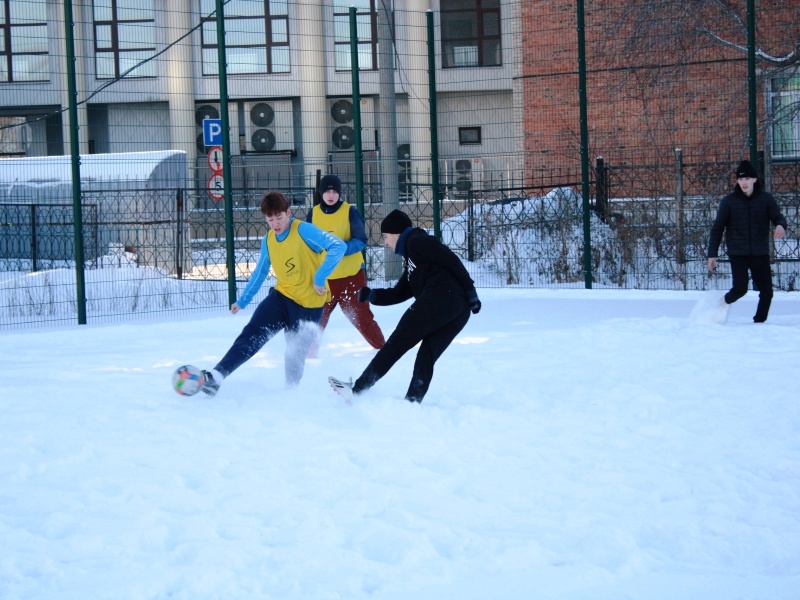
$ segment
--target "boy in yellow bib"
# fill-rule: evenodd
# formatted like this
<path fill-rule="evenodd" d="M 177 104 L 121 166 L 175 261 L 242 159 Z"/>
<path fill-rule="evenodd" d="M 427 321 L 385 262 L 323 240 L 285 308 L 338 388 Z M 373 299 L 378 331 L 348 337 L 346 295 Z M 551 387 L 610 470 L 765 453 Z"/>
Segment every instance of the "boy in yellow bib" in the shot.
<path fill-rule="evenodd" d="M 235 315 L 249 304 L 262 285 L 272 266 L 277 282 L 264 300 L 260 302 L 250 320 L 226 354 L 211 371 L 203 371 L 206 381 L 202 391 L 212 397 L 219 389 L 221 381 L 254 355 L 279 331 L 284 330 L 286 335 L 285 374 L 287 388 L 295 387 L 302 377 L 306 355 L 310 346 L 318 334 L 318 325 L 325 303 L 331 298 L 327 280 L 344 255 L 345 245 L 343 241 L 311 224 L 292 218 L 290 204 L 285 195 L 274 191 L 264 194 L 260 207 L 270 229 L 262 240 L 260 258 L 248 283 L 240 297 L 231 307 L 231 313 Z"/>
<path fill-rule="evenodd" d="M 373 348 L 380 349 L 385 343 L 384 336 L 368 304 L 358 302 L 357 296 L 358 290 L 367 285 L 367 281 L 362 252 L 368 240 L 364 222 L 356 207 L 341 199 L 341 180 L 336 175 L 325 175 L 319 180 L 318 191 L 322 201 L 307 214 L 306 221 L 311 223 L 343 240 L 346 245 L 345 255 L 328 280 L 331 291 L 331 300 L 325 304 L 319 326 L 323 332 L 333 311 L 340 304 L 343 313 Z M 318 352 L 318 340 L 312 344 L 308 357 L 315 358 Z"/>

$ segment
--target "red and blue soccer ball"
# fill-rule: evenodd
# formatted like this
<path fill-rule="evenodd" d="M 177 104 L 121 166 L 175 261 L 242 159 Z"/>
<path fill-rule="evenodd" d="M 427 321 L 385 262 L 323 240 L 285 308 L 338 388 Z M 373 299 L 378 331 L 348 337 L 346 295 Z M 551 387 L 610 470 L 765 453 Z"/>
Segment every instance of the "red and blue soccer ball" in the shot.
<path fill-rule="evenodd" d="M 192 396 L 199 392 L 205 384 L 205 379 L 201 370 L 193 365 L 184 365 L 177 368 L 173 375 L 172 380 L 174 390 L 181 396 Z"/>

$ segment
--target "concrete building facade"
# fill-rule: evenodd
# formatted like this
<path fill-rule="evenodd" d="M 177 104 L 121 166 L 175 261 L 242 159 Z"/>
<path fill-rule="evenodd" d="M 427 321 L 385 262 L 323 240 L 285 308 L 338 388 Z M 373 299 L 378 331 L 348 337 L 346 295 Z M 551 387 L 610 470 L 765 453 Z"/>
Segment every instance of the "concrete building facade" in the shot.
<path fill-rule="evenodd" d="M 489 179 L 498 177 L 509 183 L 520 176 L 523 135 L 519 123 L 523 105 L 519 76 L 519 0 L 486 0 L 466 4 L 452 0 L 395 0 L 389 14 L 380 14 L 384 3 L 374 0 L 262 0 L 232 0 L 224 5 L 229 139 L 235 185 L 309 189 L 320 172 L 340 172 L 351 178 L 354 161 L 354 113 L 349 31 L 350 6 L 356 7 L 362 144 L 369 183 L 382 181 L 382 158 L 392 156 L 401 195 L 405 184 L 430 182 L 431 133 L 427 14 L 431 10 L 435 28 L 439 154 L 447 189 L 455 190 L 459 178 Z M 72 3 L 79 152 L 85 154 L 170 150 L 186 151 L 194 179 L 201 188 L 211 171 L 202 137 L 202 120 L 220 117 L 221 95 L 214 0 L 76 0 Z M 56 0 L 8 0 L 12 10 L 2 26 L 9 45 L 0 57 L 0 155 L 10 156 L 44 156 L 68 154 L 71 130 L 67 109 L 70 101 L 64 3 Z M 379 39 L 381 18 L 389 20 L 390 40 Z M 379 67 L 388 58 L 391 69 Z"/>

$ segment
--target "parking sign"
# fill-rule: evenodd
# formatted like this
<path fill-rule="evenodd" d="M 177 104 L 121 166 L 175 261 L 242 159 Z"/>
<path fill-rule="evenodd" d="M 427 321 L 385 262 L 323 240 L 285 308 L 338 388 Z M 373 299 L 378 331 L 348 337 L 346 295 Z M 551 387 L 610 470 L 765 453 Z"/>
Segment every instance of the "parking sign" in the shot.
<path fill-rule="evenodd" d="M 218 146 L 222 144 L 222 123 L 221 119 L 203 119 L 203 135 L 204 145 L 208 147 L 213 146 Z"/>

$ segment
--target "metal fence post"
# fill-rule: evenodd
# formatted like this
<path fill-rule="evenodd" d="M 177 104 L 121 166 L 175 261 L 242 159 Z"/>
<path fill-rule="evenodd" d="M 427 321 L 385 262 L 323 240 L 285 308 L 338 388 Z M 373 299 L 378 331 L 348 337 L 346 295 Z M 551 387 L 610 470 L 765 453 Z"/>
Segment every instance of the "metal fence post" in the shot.
<path fill-rule="evenodd" d="M 72 187 L 76 285 L 76 295 L 78 324 L 87 324 L 85 274 L 84 269 L 83 224 L 81 200 L 81 194 L 79 132 L 77 105 L 76 59 L 74 44 L 74 23 L 71 0 L 64 0 L 66 56 L 69 104 L 68 109 L 70 128 L 70 144 Z"/>
<path fill-rule="evenodd" d="M 30 242 L 31 256 L 31 268 L 32 272 L 38 271 L 37 258 L 37 237 L 36 214 L 36 204 L 31 203 L 30 208 L 31 234 Z"/>
<path fill-rule="evenodd" d="M 223 184 L 226 242 L 226 260 L 229 306 L 237 301 L 235 249 L 234 238 L 231 161 L 229 133 L 230 129 L 228 109 L 227 72 L 225 41 L 225 28 L 224 23 L 223 0 L 216 0 L 216 15 L 220 100 L 220 113 L 222 129 L 223 173 Z"/>
<path fill-rule="evenodd" d="M 686 264 L 685 239 L 685 225 L 684 202 L 683 171 L 683 157 L 681 148 L 675 148 L 675 155 L 676 185 L 676 219 L 677 223 L 676 250 L 676 262 L 680 265 Z"/>
<path fill-rule="evenodd" d="M 756 37 L 755 18 L 755 0 L 747 0 L 747 45 L 748 67 L 748 103 L 749 131 L 748 140 L 750 161 L 754 166 L 758 164 L 758 154 L 757 133 L 758 129 L 757 114 L 757 88 L 756 65 Z"/>
<path fill-rule="evenodd" d="M 606 222 L 608 215 L 608 173 L 605 165 L 603 156 L 596 157 L 596 192 L 595 209 L 603 222 Z"/>
<path fill-rule="evenodd" d="M 431 176 L 434 236 L 437 240 L 441 240 L 440 189 L 438 162 L 438 135 L 435 64 L 435 42 L 433 18 L 433 11 L 429 9 L 426 12 L 428 55 L 429 93 L 431 144 Z"/>
<path fill-rule="evenodd" d="M 184 197 L 183 190 L 179 188 L 176 193 L 176 211 L 177 215 L 176 246 L 175 257 L 176 255 L 176 276 L 178 280 L 183 279 L 183 262 L 184 242 L 183 231 L 185 215 L 184 206 Z"/>
<path fill-rule="evenodd" d="M 586 66 L 584 0 L 577 0 L 577 19 L 579 90 L 580 118 L 580 137 L 582 204 L 583 220 L 583 265 L 585 288 L 592 289 L 592 263 L 589 195 L 590 195 L 589 173 L 588 138 L 588 122 L 586 88 Z"/>
<path fill-rule="evenodd" d="M 468 262 L 475 262 L 475 257 L 474 213 L 474 205 L 475 201 L 474 197 L 474 193 L 471 188 L 468 193 L 467 202 L 467 258 Z"/>

